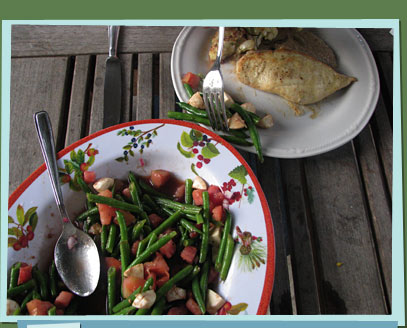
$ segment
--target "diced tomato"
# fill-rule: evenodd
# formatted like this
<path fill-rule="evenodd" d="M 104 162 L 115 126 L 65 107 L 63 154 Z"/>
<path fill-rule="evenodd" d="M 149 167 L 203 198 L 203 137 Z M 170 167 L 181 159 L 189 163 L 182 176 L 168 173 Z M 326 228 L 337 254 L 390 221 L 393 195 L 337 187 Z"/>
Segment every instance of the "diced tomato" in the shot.
<path fill-rule="evenodd" d="M 155 281 L 158 287 L 160 287 L 166 282 L 169 280 L 169 268 L 165 260 L 161 254 L 161 253 L 157 252 L 155 258 L 152 262 L 148 262 L 144 263 L 144 266 L 145 278 L 150 276 L 151 273 L 153 273 L 157 276 Z"/>
<path fill-rule="evenodd" d="M 84 182 L 88 184 L 91 183 L 95 182 L 96 178 L 96 175 L 94 171 L 84 171 L 83 174 Z"/>
<path fill-rule="evenodd" d="M 23 263 L 20 268 L 19 272 L 18 281 L 18 285 L 22 284 L 28 281 L 32 278 L 32 266 L 25 263 Z"/>
<path fill-rule="evenodd" d="M 161 247 L 159 251 L 163 255 L 167 258 L 169 259 L 170 258 L 175 254 L 176 249 L 176 245 L 173 240 L 169 240 L 165 245 Z"/>
<path fill-rule="evenodd" d="M 196 90 L 199 86 L 200 81 L 200 77 L 197 75 L 190 72 L 188 72 L 183 76 L 182 81 L 184 83 L 186 83 L 190 85 L 192 89 Z"/>
<path fill-rule="evenodd" d="M 197 248 L 192 246 L 186 246 L 182 251 L 180 255 L 183 260 L 190 264 L 192 264 L 197 252 Z"/>
<path fill-rule="evenodd" d="M 186 315 L 188 314 L 188 310 L 185 305 L 179 305 L 181 306 L 176 306 L 171 308 L 168 312 L 167 315 Z"/>
<path fill-rule="evenodd" d="M 130 191 L 129 188 L 124 188 L 122 192 L 123 196 L 124 196 L 130 199 L 131 197 Z"/>
<path fill-rule="evenodd" d="M 151 173 L 150 179 L 154 187 L 159 188 L 163 186 L 170 178 L 172 174 L 171 172 L 164 170 L 160 170 L 152 170 Z"/>
<path fill-rule="evenodd" d="M 136 219 L 130 212 L 123 210 L 119 209 L 117 210 L 123 214 L 126 225 L 127 227 L 136 221 Z M 115 225 L 116 224 L 118 224 L 118 222 L 116 218 L 114 220 Z M 116 212 L 115 215 L 116 217 Z"/>
<path fill-rule="evenodd" d="M 146 277 L 145 275 L 146 282 L 151 276 L 153 279 L 152 289 L 155 290 L 156 288 L 156 274 L 154 272 L 150 272 Z"/>
<path fill-rule="evenodd" d="M 115 258 L 113 257 L 105 257 L 105 261 L 107 268 L 107 269 L 111 267 L 115 267 L 117 271 L 121 270 L 121 262 Z"/>
<path fill-rule="evenodd" d="M 58 308 L 65 309 L 70 303 L 74 296 L 71 292 L 65 291 L 61 291 L 59 295 L 57 297 L 54 302 L 54 305 Z"/>
<path fill-rule="evenodd" d="M 185 197 L 185 184 L 182 184 L 178 186 L 173 195 L 174 199 L 177 201 L 183 201 Z"/>
<path fill-rule="evenodd" d="M 153 226 L 153 227 L 157 227 L 160 223 L 164 221 L 161 217 L 154 213 L 153 213 L 148 216 L 150 221 Z"/>
<path fill-rule="evenodd" d="M 47 301 L 43 301 L 36 299 L 34 299 L 26 304 L 27 309 L 29 314 L 32 315 L 47 315 L 50 308 L 54 306 L 53 304 Z"/>
<path fill-rule="evenodd" d="M 122 289 L 123 293 L 123 297 L 126 298 L 130 296 L 138 287 L 143 287 L 145 283 L 145 280 L 143 279 L 132 276 L 130 276 L 123 279 Z"/>
<path fill-rule="evenodd" d="M 216 221 L 221 221 L 223 220 L 225 216 L 225 212 L 223 206 L 221 205 L 217 205 L 219 206 L 214 207 L 212 211 L 212 218 Z"/>
<path fill-rule="evenodd" d="M 102 225 L 108 225 L 112 222 L 112 218 L 116 216 L 116 211 L 117 210 L 112 207 L 105 204 L 101 204 L 97 203 L 96 204 L 98 208 Z M 105 190 L 101 192 L 98 194 L 101 196 L 112 198 L 112 192 L 109 190 Z"/>
<path fill-rule="evenodd" d="M 57 307 L 56 311 L 56 315 L 64 315 L 64 310 L 62 309 L 58 309 Z"/>
<path fill-rule="evenodd" d="M 186 303 L 186 306 L 187 308 L 192 314 L 197 315 L 202 315 L 202 313 L 198 305 L 194 299 L 191 298 L 190 297 Z"/>
<path fill-rule="evenodd" d="M 208 191 L 210 202 L 213 206 L 214 207 L 218 206 L 223 204 L 224 196 L 221 190 L 218 186 L 212 185 L 210 187 L 209 185 Z"/>
<path fill-rule="evenodd" d="M 208 284 L 210 284 L 216 282 L 218 278 L 219 274 L 219 272 L 212 266 L 211 266 L 209 271 L 208 280 Z"/>
<path fill-rule="evenodd" d="M 131 250 L 132 255 L 135 256 L 136 256 L 138 248 L 140 241 L 141 240 L 139 240 L 135 241 L 132 245 Z"/>
<path fill-rule="evenodd" d="M 202 196 L 203 190 L 197 189 L 195 189 L 192 193 L 193 200 L 195 205 L 199 206 L 203 205 L 203 198 Z"/>

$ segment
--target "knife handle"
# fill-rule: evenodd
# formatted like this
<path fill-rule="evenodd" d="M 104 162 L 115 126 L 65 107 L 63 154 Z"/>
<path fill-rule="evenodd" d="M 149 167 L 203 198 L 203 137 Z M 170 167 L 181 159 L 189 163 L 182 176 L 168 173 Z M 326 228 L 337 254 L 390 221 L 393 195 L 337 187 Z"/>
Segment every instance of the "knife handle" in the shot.
<path fill-rule="evenodd" d="M 119 34 L 120 26 L 108 26 L 109 47 L 109 57 L 117 57 L 117 49 Z"/>

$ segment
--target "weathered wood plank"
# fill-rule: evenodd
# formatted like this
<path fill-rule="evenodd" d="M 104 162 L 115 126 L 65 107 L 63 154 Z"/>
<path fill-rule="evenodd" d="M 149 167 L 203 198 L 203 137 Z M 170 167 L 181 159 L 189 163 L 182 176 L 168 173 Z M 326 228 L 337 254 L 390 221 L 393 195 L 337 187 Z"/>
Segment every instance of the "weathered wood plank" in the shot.
<path fill-rule="evenodd" d="M 358 30 L 366 40 L 368 44 L 372 51 L 388 51 L 393 52 L 393 37 L 390 33 L 390 29 L 366 28 L 360 28 Z"/>
<path fill-rule="evenodd" d="M 90 56 L 85 55 L 83 56 L 77 56 L 75 60 L 75 64 L 72 85 L 68 119 L 67 122 L 67 128 L 65 142 L 65 147 L 82 138 L 86 132 L 81 129 L 85 127 L 86 115 L 89 98 L 89 78 L 91 73 L 90 60 Z"/>
<path fill-rule="evenodd" d="M 380 94 L 376 109 L 373 116 L 371 120 L 372 129 L 376 144 L 377 150 L 379 154 L 380 160 L 382 164 L 386 178 L 388 189 L 392 196 L 392 184 L 393 162 L 393 135 L 383 98 Z M 401 122 L 397 120 L 397 124 L 401 124 Z"/>
<path fill-rule="evenodd" d="M 304 183 L 303 169 L 301 160 L 281 160 L 281 167 L 286 205 L 288 225 L 292 242 L 292 254 L 291 258 L 293 267 L 295 292 L 298 314 L 321 314 L 321 309 L 319 297 L 318 279 L 316 271 L 317 264 L 314 255 L 314 250 L 312 229 L 309 225 L 309 215 L 306 204 L 308 200 Z"/>
<path fill-rule="evenodd" d="M 10 95 L 11 99 L 10 116 L 10 151 L 9 162 L 13 164 L 10 165 L 9 180 L 9 193 L 13 192 L 39 165 L 43 163 L 43 159 L 36 132 L 34 127 L 33 114 L 38 111 L 46 110 L 49 114 L 54 133 L 54 138 L 57 140 L 61 130 L 60 123 L 63 113 L 65 82 L 68 64 L 68 59 L 64 57 L 57 58 L 47 58 L 13 59 L 11 62 L 11 74 Z"/>
<path fill-rule="evenodd" d="M 172 85 L 171 72 L 170 67 L 171 53 L 160 53 L 159 72 L 159 118 L 167 118 L 167 112 L 173 110 L 175 107 L 175 93 Z"/>
<path fill-rule="evenodd" d="M 152 118 L 153 102 L 153 54 L 149 53 L 144 54 L 138 54 L 138 67 L 137 72 L 138 76 L 137 81 L 137 102 L 133 105 L 132 120 L 141 120 L 148 119 Z"/>
<path fill-rule="evenodd" d="M 270 209 L 273 223 L 276 249 L 276 254 L 275 277 L 273 291 L 270 306 L 270 314 L 292 314 L 291 295 L 287 262 L 287 258 L 288 252 L 286 243 L 287 233 L 285 225 L 285 218 L 282 209 L 283 207 L 280 190 L 281 185 L 278 159 L 265 158 L 264 164 L 258 168 L 257 176 L 267 199 Z"/>
<path fill-rule="evenodd" d="M 95 75 L 94 73 L 93 91 L 91 109 L 89 127 L 89 135 L 102 129 L 103 125 L 103 108 L 104 86 L 105 64 L 107 55 L 100 55 L 96 57 Z"/>
<path fill-rule="evenodd" d="M 45 56 L 91 54 L 108 54 L 108 39 L 107 26 L 73 26 L 33 25 L 13 25 L 11 35 L 12 57 Z M 160 52 L 171 52 L 174 41 L 183 27 L 158 27 L 136 26 L 121 26 L 118 48 L 119 53 Z"/>
<path fill-rule="evenodd" d="M 369 124 L 354 141 L 354 143 L 362 174 L 365 191 L 367 195 L 367 199 L 373 228 L 374 237 L 379 257 L 379 261 L 383 275 L 385 288 L 389 305 L 391 308 L 392 283 L 392 230 L 391 201 L 387 195 L 385 186 L 386 182 L 380 167 L 378 155 L 375 149 L 372 133 Z"/>
<path fill-rule="evenodd" d="M 387 310 L 370 228 L 368 215 L 365 210 L 358 174 L 351 145 L 350 142 L 340 148 L 322 155 L 309 158 L 304 161 L 308 193 L 310 201 L 310 211 L 315 232 L 320 275 L 322 282 L 321 290 L 323 313 L 338 314 L 386 314 Z M 339 267 L 336 263 L 343 263 Z"/>

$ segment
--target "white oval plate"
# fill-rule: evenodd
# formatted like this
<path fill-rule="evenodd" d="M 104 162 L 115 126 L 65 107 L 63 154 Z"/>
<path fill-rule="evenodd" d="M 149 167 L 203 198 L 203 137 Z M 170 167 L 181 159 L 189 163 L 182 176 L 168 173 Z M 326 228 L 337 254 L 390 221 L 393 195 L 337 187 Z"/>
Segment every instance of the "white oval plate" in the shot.
<path fill-rule="evenodd" d="M 152 169 L 168 169 L 182 180 L 195 177 L 194 171 L 210 184 L 225 186 L 232 178 L 235 183 L 224 190 L 224 194 L 229 200 L 229 208 L 233 217 L 233 237 L 238 241 L 229 273 L 225 282 L 219 284 L 218 289 L 221 295 L 243 314 L 265 314 L 269 305 L 274 277 L 274 235 L 272 221 L 266 199 L 258 181 L 251 169 L 235 149 L 214 133 L 197 125 L 173 120 L 147 120 L 149 121 L 130 122 L 108 128 L 80 140 L 59 153 L 58 168 L 67 169 L 66 180 L 74 179 L 75 169 L 69 174 L 70 167 L 84 167 L 84 163 L 91 163 L 87 170 L 96 172 L 96 178 L 111 177 L 126 180 L 130 170 L 141 176 L 148 176 Z M 61 223 L 55 203 L 47 172 L 44 163 L 12 193 L 9 199 L 8 248 L 7 270 L 15 262 L 20 261 L 39 266 L 43 270 L 47 268 L 52 258 L 54 245 L 61 230 Z M 62 186 L 64 198 L 69 215 L 73 218 L 84 210 L 86 198 L 83 192 L 75 190 L 67 183 Z M 251 248 L 252 252 L 243 256 L 240 251 L 241 243 L 236 230 L 237 225 L 243 231 L 251 232 L 253 237 Z M 28 234 L 28 225 L 33 226 L 34 236 L 23 249 L 14 250 L 16 239 L 21 237 L 21 233 Z M 193 147 L 191 134 L 201 143 Z M 204 162 L 197 158 L 202 154 L 211 161 Z M 3 279 L 2 286 L 6 286 L 7 282 Z M 196 155 L 192 149 L 197 149 Z M 77 168 L 78 174 L 83 174 Z M 236 195 L 241 195 L 237 200 Z"/>
<path fill-rule="evenodd" d="M 224 77 L 225 89 L 233 98 L 243 102 L 252 102 L 260 113 L 272 113 L 276 125 L 266 130 L 259 129 L 264 155 L 281 158 L 300 158 L 320 154 L 339 147 L 354 138 L 368 122 L 375 108 L 379 94 L 379 78 L 374 58 L 366 42 L 356 29 L 332 28 L 322 28 L 313 30 L 333 49 L 338 59 L 338 72 L 356 77 L 358 81 L 346 88 L 337 92 L 316 105 L 312 105 L 313 111 L 306 112 L 303 116 L 297 118 L 284 99 L 276 95 L 257 90 L 245 85 L 238 81 L 234 73 L 234 64 L 230 62 L 223 64 L 221 69 Z M 210 67 L 208 56 L 210 45 L 210 40 L 216 30 L 205 27 L 185 27 L 180 33 L 174 45 L 171 62 L 171 70 L 173 83 L 178 99 L 186 102 L 188 98 L 181 81 L 182 76 L 188 72 L 206 74 Z M 242 147 L 243 149 L 254 152 L 253 148 Z"/>

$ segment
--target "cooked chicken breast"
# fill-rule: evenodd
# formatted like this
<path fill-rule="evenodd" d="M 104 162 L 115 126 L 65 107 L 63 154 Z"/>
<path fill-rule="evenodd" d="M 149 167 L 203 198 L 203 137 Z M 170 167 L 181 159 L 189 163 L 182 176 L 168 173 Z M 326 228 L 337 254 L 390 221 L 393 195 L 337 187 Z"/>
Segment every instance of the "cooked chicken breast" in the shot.
<path fill-rule="evenodd" d="M 236 73 L 238 78 L 241 82 L 254 88 L 279 95 L 292 102 L 304 105 L 315 103 L 356 81 L 355 77 L 351 77 L 338 73 L 329 66 L 309 56 L 290 50 L 281 49 L 273 51 L 272 50 L 249 52 L 242 57 L 236 64 Z"/>
<path fill-rule="evenodd" d="M 222 60 L 235 54 L 240 44 L 247 40 L 246 33 L 243 29 L 238 28 L 234 27 L 226 27 L 224 35 L 224 41 L 222 53 Z M 211 41 L 211 47 L 209 51 L 209 57 L 210 61 L 214 61 L 216 59 L 218 46 L 218 41 L 219 35 L 217 30 Z"/>

